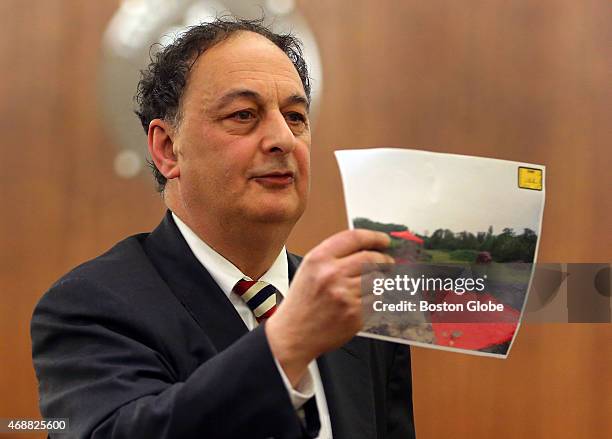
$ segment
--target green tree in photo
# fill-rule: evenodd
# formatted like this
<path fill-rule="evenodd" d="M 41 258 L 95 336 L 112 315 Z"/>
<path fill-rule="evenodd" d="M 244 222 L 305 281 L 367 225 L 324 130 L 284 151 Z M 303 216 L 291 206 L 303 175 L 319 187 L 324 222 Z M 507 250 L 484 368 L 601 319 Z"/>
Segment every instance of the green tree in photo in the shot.
<path fill-rule="evenodd" d="M 404 231 L 408 229 L 405 225 L 390 223 L 382 223 L 378 222 L 365 218 L 361 217 L 353 218 L 353 224 L 354 228 L 368 229 L 370 230 L 381 231 L 387 233 L 394 231 Z"/>

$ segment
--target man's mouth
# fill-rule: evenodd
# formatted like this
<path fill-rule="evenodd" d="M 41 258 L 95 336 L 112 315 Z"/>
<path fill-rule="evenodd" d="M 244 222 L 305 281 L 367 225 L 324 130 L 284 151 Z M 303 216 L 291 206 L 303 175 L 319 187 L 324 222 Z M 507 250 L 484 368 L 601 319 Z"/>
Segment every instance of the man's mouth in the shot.
<path fill-rule="evenodd" d="M 284 187 L 289 185 L 293 183 L 294 179 L 294 173 L 290 171 L 275 171 L 263 174 L 255 175 L 252 179 L 261 184 L 267 187 Z"/>

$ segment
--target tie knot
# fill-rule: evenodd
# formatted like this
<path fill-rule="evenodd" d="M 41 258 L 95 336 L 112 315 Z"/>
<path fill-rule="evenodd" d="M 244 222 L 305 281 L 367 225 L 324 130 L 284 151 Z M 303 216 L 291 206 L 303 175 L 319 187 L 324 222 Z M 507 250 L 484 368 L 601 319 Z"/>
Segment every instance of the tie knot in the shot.
<path fill-rule="evenodd" d="M 279 291 L 272 285 L 262 281 L 255 281 L 243 279 L 238 281 L 233 290 L 236 294 L 242 298 L 253 313 L 259 323 L 272 315 L 276 309 L 276 293 Z"/>

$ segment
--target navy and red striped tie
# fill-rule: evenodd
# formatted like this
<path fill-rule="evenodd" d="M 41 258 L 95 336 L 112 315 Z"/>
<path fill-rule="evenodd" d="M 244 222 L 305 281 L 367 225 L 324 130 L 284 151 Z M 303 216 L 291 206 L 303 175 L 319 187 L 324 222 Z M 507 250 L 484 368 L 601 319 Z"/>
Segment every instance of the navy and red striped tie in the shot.
<path fill-rule="evenodd" d="M 254 314 L 257 321 L 259 323 L 268 318 L 277 310 L 277 300 L 276 296 L 278 291 L 274 286 L 265 282 L 242 279 L 238 281 L 233 290 L 236 294 L 242 298 Z"/>

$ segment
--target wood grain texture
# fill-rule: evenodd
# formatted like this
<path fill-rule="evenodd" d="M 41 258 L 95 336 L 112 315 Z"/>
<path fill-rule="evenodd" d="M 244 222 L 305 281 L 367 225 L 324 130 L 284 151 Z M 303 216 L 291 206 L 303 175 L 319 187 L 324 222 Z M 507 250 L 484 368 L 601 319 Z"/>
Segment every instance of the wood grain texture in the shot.
<path fill-rule="evenodd" d="M 313 29 L 320 46 L 325 78 L 321 111 L 314 127 L 312 156 L 313 176 L 310 206 L 291 237 L 291 249 L 303 253 L 347 224 L 333 149 L 381 146 L 407 147 L 541 163 L 547 165 L 547 198 L 540 250 L 540 261 L 585 262 L 612 260 L 611 196 L 612 133 L 610 127 L 612 94 L 610 89 L 612 18 L 609 2 L 602 0 L 504 0 L 461 2 L 446 0 L 344 1 L 304 0 L 297 3 Z M 125 180 L 115 177 L 112 166 L 116 149 L 97 106 L 96 87 L 100 37 L 118 3 L 71 0 L 0 1 L 0 116 L 1 150 L 0 196 L 2 201 L 0 267 L 1 290 L 0 311 L 0 417 L 38 417 L 36 383 L 30 357 L 29 320 L 34 304 L 50 283 L 76 264 L 97 255 L 128 234 L 151 229 L 164 211 L 149 179 Z M 529 325 L 522 327 L 508 361 L 485 359 L 413 348 L 416 424 L 419 437 L 488 438 L 586 438 L 611 437 L 612 377 L 612 325 Z M 42 436 L 19 434 L 22 438 Z"/>
<path fill-rule="evenodd" d="M 315 129 L 313 145 L 313 196 L 294 242 L 304 250 L 346 225 L 341 189 L 332 153 L 335 148 L 394 146 L 491 157 L 545 164 L 547 168 L 546 206 L 539 257 L 541 261 L 581 262 L 612 261 L 612 215 L 610 166 L 612 162 L 611 95 L 609 73 L 612 69 L 610 5 L 603 1 L 486 1 L 466 2 L 436 1 L 330 2 L 309 0 L 301 3 L 321 44 L 325 77 L 321 117 Z M 603 438 L 612 436 L 612 423 L 608 422 L 612 404 L 612 325 L 523 325 L 508 360 L 503 361 L 413 348 L 414 403 L 418 438 Z"/>

